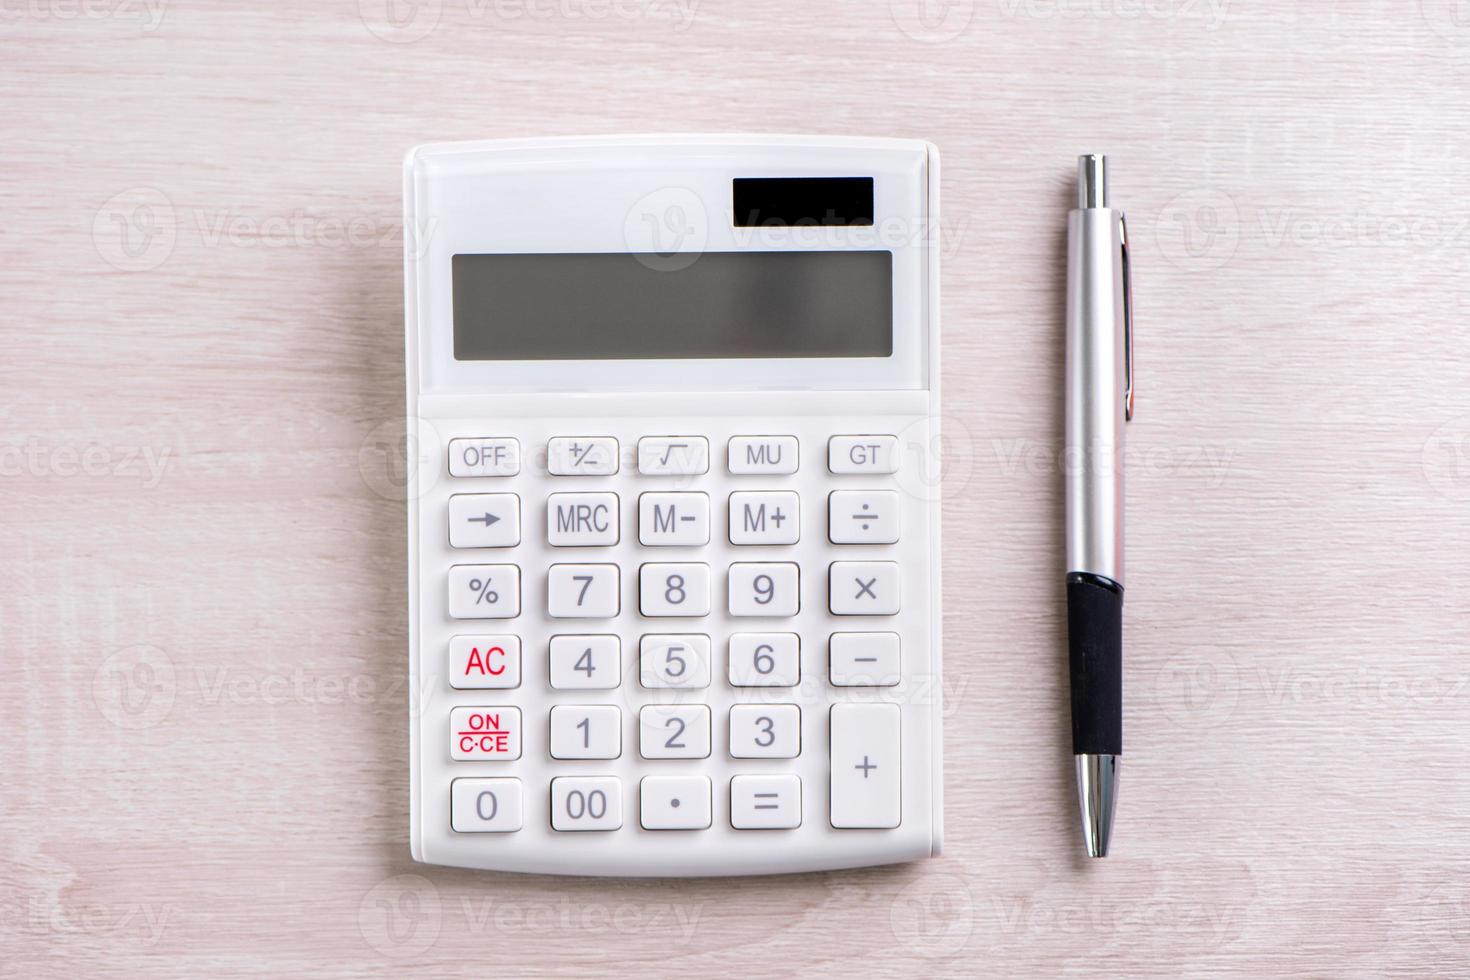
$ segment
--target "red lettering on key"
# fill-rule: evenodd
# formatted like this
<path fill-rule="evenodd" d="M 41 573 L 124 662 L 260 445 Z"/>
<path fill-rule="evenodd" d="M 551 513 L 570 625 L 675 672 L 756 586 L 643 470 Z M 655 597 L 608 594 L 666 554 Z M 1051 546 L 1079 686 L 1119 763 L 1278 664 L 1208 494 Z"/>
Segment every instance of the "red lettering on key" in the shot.
<path fill-rule="evenodd" d="M 486 649 L 483 654 L 478 647 L 472 648 L 465 667 L 465 676 L 470 676 L 472 672 L 481 675 L 500 676 L 505 672 L 506 668 L 504 662 L 496 663 L 493 667 L 490 663 L 492 656 L 502 661 L 508 656 L 501 646 L 494 646 Z"/>

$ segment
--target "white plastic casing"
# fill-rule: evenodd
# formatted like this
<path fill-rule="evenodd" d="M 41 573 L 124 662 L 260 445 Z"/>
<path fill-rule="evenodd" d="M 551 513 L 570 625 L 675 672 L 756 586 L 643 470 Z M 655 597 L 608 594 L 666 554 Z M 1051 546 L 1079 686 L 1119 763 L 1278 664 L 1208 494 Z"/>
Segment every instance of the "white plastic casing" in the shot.
<path fill-rule="evenodd" d="M 411 850 L 415 860 L 444 865 L 525 872 L 641 876 L 767 874 L 901 862 L 939 853 L 942 823 L 940 548 L 936 449 L 938 437 L 938 156 L 932 144 L 907 140 L 758 136 L 625 136 L 424 145 L 405 160 L 405 296 L 407 415 L 410 429 L 408 498 Z M 889 250 L 893 257 L 893 355 L 886 358 L 827 358 L 461 362 L 453 358 L 451 258 L 459 252 L 698 252 L 803 248 Z M 835 830 L 829 821 L 829 709 L 850 700 L 901 705 L 901 822 L 896 829 Z M 733 177 L 873 176 L 875 212 L 872 227 L 734 228 L 729 209 Z M 713 580 L 711 616 L 697 621 L 640 617 L 637 567 L 647 561 L 706 561 Z M 726 569 L 737 561 L 796 561 L 801 567 L 799 614 L 782 620 L 731 618 L 725 601 Z M 675 692 L 645 689 L 639 682 L 638 639 L 645 633 L 706 632 L 713 642 L 712 682 L 706 689 Z M 613 620 L 552 620 L 547 614 L 547 568 L 558 561 L 620 564 L 621 613 Z M 704 490 L 711 498 L 711 544 L 698 548 L 644 548 L 638 543 L 637 496 L 655 490 Z M 645 760 L 638 753 L 637 709 L 673 700 L 710 705 L 713 722 L 711 755 L 699 760 Z M 546 669 L 549 638 L 564 633 L 612 633 L 621 637 L 623 682 L 612 690 L 552 690 Z M 735 688 L 728 683 L 726 653 L 731 632 L 792 631 L 801 635 L 801 683 L 795 688 Z M 573 762 L 549 758 L 547 717 L 557 704 L 613 704 L 622 709 L 622 754 L 615 760 Z M 828 636 L 847 630 L 893 630 L 902 636 L 900 684 L 891 688 L 835 687 L 828 682 Z M 448 617 L 447 578 L 450 565 L 507 562 L 521 567 L 520 616 L 508 620 L 466 621 Z M 828 612 L 828 566 L 831 561 L 897 561 L 902 569 L 902 609 L 892 617 L 838 617 Z M 725 534 L 728 496 L 742 490 L 794 490 L 800 497 L 801 542 L 787 547 L 738 547 Z M 553 548 L 546 541 L 546 497 L 573 491 L 613 491 L 621 498 L 618 545 L 598 548 Z M 801 754 L 790 760 L 735 760 L 729 754 L 728 721 L 731 705 L 764 702 L 801 705 Z M 651 775 L 704 775 L 713 783 L 713 825 L 707 830 L 649 831 L 639 826 L 639 779 Z M 451 549 L 446 530 L 450 494 L 515 492 L 520 498 L 521 544 L 507 549 Z M 896 545 L 834 545 L 827 538 L 827 494 L 839 489 L 900 491 L 901 537 Z M 517 761 L 454 761 L 449 754 L 449 712 L 470 705 L 515 705 L 523 716 L 522 755 Z M 521 637 L 521 686 L 507 691 L 454 690 L 447 677 L 450 637 L 478 633 Z M 617 776 L 622 783 L 620 830 L 564 834 L 549 824 L 550 781 L 557 776 Z M 802 782 L 802 825 L 788 830 L 735 830 L 730 821 L 730 779 L 738 774 L 795 774 Z M 515 833 L 455 833 L 450 824 L 450 783 L 465 776 L 520 779 L 524 826 Z M 637 472 L 637 439 L 656 435 L 697 435 L 710 439 L 710 470 L 701 476 L 653 477 Z M 623 459 L 614 476 L 559 477 L 546 474 L 546 443 L 553 436 L 616 437 Z M 446 467 L 449 440 L 501 436 L 520 440 L 521 469 L 514 477 L 453 478 Z M 796 436 L 801 450 L 797 473 L 777 476 L 730 475 L 725 455 L 729 438 L 744 435 Z M 830 436 L 897 435 L 900 470 L 891 476 L 833 475 L 825 457 Z"/>

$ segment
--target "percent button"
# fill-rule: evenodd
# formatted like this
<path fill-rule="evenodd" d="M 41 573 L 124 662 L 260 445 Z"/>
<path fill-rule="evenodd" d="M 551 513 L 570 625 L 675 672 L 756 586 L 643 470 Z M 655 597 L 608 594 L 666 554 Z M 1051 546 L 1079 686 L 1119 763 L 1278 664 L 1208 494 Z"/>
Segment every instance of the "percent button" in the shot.
<path fill-rule="evenodd" d="M 514 564 L 489 564 L 485 565 L 455 565 L 450 568 L 448 579 L 448 610 L 451 617 L 457 619 L 506 619 L 518 616 L 520 612 L 520 569 Z"/>

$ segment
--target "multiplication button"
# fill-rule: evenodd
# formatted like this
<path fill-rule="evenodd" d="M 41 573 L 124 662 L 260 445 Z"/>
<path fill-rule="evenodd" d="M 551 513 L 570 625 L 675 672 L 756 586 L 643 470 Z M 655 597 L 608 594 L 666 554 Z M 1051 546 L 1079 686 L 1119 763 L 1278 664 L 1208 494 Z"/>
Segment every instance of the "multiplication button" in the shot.
<path fill-rule="evenodd" d="M 900 610 L 900 588 L 899 567 L 896 562 L 832 562 L 829 567 L 829 608 L 833 615 L 896 615 Z"/>

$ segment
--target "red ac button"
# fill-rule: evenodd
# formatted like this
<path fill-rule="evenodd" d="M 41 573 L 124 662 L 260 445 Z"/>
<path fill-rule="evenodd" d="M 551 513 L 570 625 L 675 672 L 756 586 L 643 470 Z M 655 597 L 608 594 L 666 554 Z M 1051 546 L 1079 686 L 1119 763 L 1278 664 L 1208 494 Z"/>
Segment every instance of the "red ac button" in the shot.
<path fill-rule="evenodd" d="M 457 636 L 451 639 L 449 647 L 449 686 L 458 689 L 502 689 L 515 688 L 520 685 L 521 643 L 519 637 L 512 635 L 487 635 L 483 636 Z"/>

